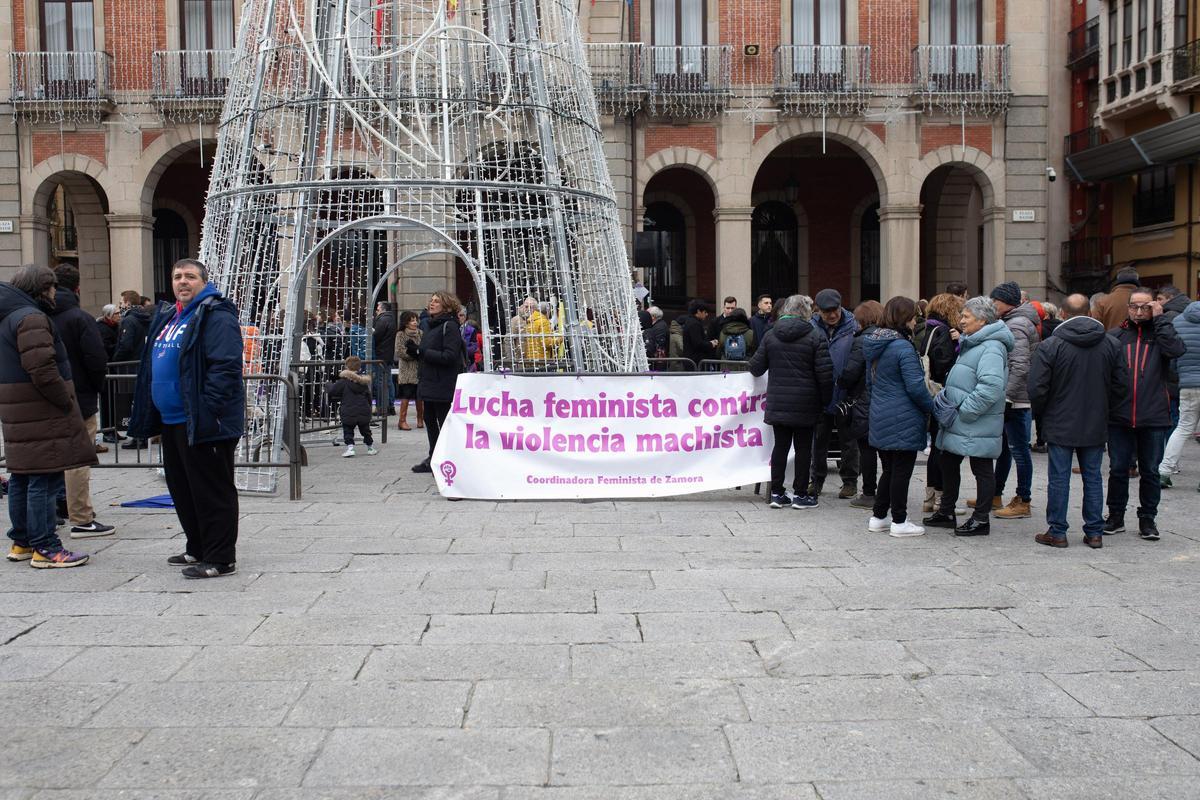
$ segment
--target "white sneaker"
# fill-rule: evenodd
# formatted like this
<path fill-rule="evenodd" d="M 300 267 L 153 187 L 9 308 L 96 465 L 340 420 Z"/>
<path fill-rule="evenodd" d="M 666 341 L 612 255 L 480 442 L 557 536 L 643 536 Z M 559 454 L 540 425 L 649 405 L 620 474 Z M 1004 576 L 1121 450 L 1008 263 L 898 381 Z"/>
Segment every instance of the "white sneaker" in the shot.
<path fill-rule="evenodd" d="M 368 456 L 372 456 L 377 455 L 379 451 L 373 446 L 368 446 L 367 453 Z"/>
<path fill-rule="evenodd" d="M 355 456 L 355 446 L 352 444 L 347 446 L 347 447 L 343 454 L 343 458 L 349 458 Z"/>
<path fill-rule="evenodd" d="M 879 518 L 872 516 L 869 521 L 868 526 L 868 532 L 884 532 L 888 530 L 890 523 L 886 518 Z"/>
<path fill-rule="evenodd" d="M 890 526 L 889 535 L 893 537 L 900 538 L 920 536 L 925 534 L 925 528 L 910 521 L 906 521 L 902 523 L 892 523 Z"/>

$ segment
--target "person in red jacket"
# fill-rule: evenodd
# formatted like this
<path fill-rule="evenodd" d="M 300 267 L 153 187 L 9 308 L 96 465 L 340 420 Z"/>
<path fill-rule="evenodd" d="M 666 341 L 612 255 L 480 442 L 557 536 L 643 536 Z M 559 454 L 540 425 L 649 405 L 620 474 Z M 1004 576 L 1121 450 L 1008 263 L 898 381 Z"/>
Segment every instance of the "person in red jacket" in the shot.
<path fill-rule="evenodd" d="M 1139 505 L 1137 511 L 1140 536 L 1147 541 L 1160 539 L 1155 520 L 1161 494 L 1159 468 L 1164 454 L 1165 438 L 1172 425 L 1167 383 L 1171 360 L 1185 354 L 1186 348 L 1151 289 L 1137 288 L 1130 294 L 1127 319 L 1120 327 L 1108 331 L 1120 347 L 1124 360 L 1122 375 L 1126 389 L 1124 401 L 1110 409 L 1108 441 L 1110 460 L 1107 503 L 1109 514 L 1104 526 L 1104 534 L 1125 531 L 1124 516 L 1129 497 L 1129 469 L 1136 464 L 1139 471 Z"/>

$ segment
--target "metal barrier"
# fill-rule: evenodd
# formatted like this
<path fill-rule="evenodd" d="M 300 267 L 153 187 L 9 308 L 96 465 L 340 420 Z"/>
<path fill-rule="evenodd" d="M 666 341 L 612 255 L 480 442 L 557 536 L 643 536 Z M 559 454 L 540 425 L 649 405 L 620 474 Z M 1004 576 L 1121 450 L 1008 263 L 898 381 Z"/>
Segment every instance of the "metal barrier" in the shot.
<path fill-rule="evenodd" d="M 291 500 L 301 500 L 302 490 L 301 472 L 303 456 L 300 444 L 296 392 L 292 381 L 281 376 L 253 373 L 245 375 L 245 429 L 235 452 L 236 477 L 239 490 L 250 493 L 273 493 L 278 489 L 277 469 L 288 470 L 289 496 Z M 111 461 L 104 460 L 96 467 L 104 469 L 162 469 L 161 442 L 152 441 L 140 448 L 132 438 L 125 441 L 136 445 L 127 449 L 119 440 L 118 431 L 127 430 L 138 362 L 113 362 L 101 396 L 102 409 L 106 406 L 108 415 L 102 410 L 101 431 L 112 435 L 110 450 L 114 454 Z M 121 460 L 126 451 L 132 456 Z"/>
<path fill-rule="evenodd" d="M 665 358 L 652 358 L 648 359 L 651 372 L 666 371 L 688 373 L 686 372 L 696 372 L 697 368 L 695 362 L 690 359 L 679 357 L 669 357 Z M 661 369 L 656 369 L 656 364 Z"/>
<path fill-rule="evenodd" d="M 699 362 L 698 369 L 701 372 L 743 372 L 749 370 L 749 360 L 704 359 Z"/>
<path fill-rule="evenodd" d="M 333 431 L 340 434 L 342 426 L 338 412 L 338 404 L 330 399 L 325 392 L 327 384 L 337 379 L 337 374 L 346 367 L 343 361 L 326 360 L 322 361 L 301 361 L 291 365 L 291 379 L 298 395 L 297 408 L 297 426 L 301 436 Z M 375 415 L 381 427 L 381 442 L 386 444 L 388 435 L 387 421 L 390 395 L 387 382 L 392 380 L 391 365 L 377 359 L 371 360 L 364 359 L 362 363 L 366 372 L 372 376 L 372 392 L 375 403 Z"/>

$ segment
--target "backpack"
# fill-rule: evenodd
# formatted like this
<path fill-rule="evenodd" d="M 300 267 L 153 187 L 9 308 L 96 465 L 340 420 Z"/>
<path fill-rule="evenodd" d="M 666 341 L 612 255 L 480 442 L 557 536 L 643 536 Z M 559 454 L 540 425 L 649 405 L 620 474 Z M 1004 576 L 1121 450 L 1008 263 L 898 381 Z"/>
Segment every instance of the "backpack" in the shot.
<path fill-rule="evenodd" d="M 747 356 L 747 352 L 746 339 L 744 334 L 731 334 L 726 337 L 723 347 L 723 356 L 725 360 L 739 361 L 746 360 Z"/>
<path fill-rule="evenodd" d="M 923 351 L 920 357 L 926 388 L 931 396 L 935 396 L 944 389 L 943 384 L 933 380 L 931 376 L 931 360 L 929 354 L 929 350 L 933 340 L 935 332 L 931 330 L 926 334 Z"/>

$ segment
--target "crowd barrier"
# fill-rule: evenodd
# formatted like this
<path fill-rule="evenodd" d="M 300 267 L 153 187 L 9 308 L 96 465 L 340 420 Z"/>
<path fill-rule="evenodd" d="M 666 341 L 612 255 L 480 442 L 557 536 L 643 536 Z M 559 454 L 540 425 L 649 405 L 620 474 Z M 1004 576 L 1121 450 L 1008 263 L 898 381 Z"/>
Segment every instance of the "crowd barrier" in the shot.
<path fill-rule="evenodd" d="M 340 439 L 342 427 L 338 411 L 338 404 L 327 396 L 325 390 L 327 384 L 337 379 L 337 375 L 345 366 L 343 361 L 302 361 L 290 365 L 291 379 L 297 395 L 297 423 L 300 437 L 304 437 L 332 431 Z M 367 360 L 363 359 L 364 371 L 372 376 L 372 394 L 376 402 L 373 416 L 381 428 L 380 437 L 382 444 L 388 441 L 389 382 L 393 380 L 390 364 L 386 364 L 381 360 Z"/>

